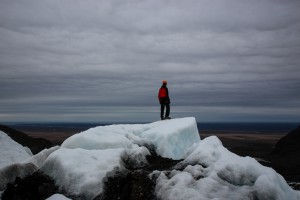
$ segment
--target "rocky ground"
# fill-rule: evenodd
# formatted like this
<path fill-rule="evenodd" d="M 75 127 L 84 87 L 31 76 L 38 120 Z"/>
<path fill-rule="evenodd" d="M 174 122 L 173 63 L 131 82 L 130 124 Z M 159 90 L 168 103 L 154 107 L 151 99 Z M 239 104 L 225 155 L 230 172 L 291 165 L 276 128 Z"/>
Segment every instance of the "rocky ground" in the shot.
<path fill-rule="evenodd" d="M 277 142 L 268 159 L 269 159 L 270 163 L 272 163 L 271 167 L 273 167 L 276 171 L 284 176 L 286 180 L 290 181 L 291 182 L 300 182 L 300 125 L 299 127 L 294 130 L 293 130 L 286 135 Z M 298 188 L 299 190 L 299 185 Z"/>
<path fill-rule="evenodd" d="M 95 199 L 97 200 L 142 200 L 140 199 L 147 200 L 155 200 L 156 198 L 154 194 L 156 178 L 158 177 L 153 176 L 149 176 L 152 172 L 156 170 L 161 171 L 169 171 L 173 169 L 173 168 L 179 161 L 161 157 L 152 151 L 150 156 L 147 156 L 147 160 L 149 164 L 143 167 L 138 168 L 134 168 L 130 166 L 125 167 L 130 170 L 124 172 L 120 172 L 112 176 L 107 178 L 105 181 L 104 193 L 100 196 Z"/>
<path fill-rule="evenodd" d="M 17 178 L 15 182 L 12 184 L 8 184 L 6 189 L 2 195 L 2 200 L 43 200 L 49 197 L 54 194 L 58 191 L 58 189 L 55 185 L 53 180 L 49 177 L 39 172 L 35 172 L 34 174 L 23 179 L 21 179 Z"/>

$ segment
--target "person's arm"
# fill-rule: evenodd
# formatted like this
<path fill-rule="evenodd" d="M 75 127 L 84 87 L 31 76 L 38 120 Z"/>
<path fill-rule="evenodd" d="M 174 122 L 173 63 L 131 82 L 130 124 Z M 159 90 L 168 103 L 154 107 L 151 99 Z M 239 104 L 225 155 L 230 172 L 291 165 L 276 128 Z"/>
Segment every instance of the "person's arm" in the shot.
<path fill-rule="evenodd" d="M 168 89 L 166 86 L 166 91 L 168 102 L 171 103 L 170 100 Z"/>
<path fill-rule="evenodd" d="M 160 91 L 161 93 L 161 89 L 160 87 L 158 94 L 158 99 L 161 104 Z"/>

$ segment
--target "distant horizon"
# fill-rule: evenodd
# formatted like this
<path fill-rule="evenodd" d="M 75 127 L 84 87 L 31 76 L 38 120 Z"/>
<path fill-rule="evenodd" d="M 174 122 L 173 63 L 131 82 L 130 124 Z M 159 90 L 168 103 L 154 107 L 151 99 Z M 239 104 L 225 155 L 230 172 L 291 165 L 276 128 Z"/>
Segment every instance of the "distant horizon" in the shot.
<path fill-rule="evenodd" d="M 298 127 L 300 123 L 298 122 L 227 122 L 199 122 L 198 120 L 197 125 L 199 132 L 212 131 L 226 134 L 227 133 L 253 133 L 276 134 L 285 134 Z M 147 124 L 152 122 L 135 122 L 130 122 L 18 122 L 2 123 L 2 124 L 18 130 L 29 131 L 37 131 L 42 133 L 50 131 L 51 132 L 70 130 L 77 131 L 82 131 L 87 130 L 94 127 L 110 125 L 131 124 Z"/>
<path fill-rule="evenodd" d="M 93 111 L 85 110 L 78 113 L 65 113 L 57 114 L 53 108 L 53 112 L 45 112 L 27 113 L 8 115 L 0 115 L 0 122 L 21 123 L 70 123 L 68 122 L 75 123 L 148 123 L 160 120 L 159 105 L 155 106 L 138 106 L 134 107 L 120 106 L 111 107 L 107 106 L 95 108 Z M 176 100 L 171 105 L 171 111 L 170 116 L 172 118 L 195 117 L 198 122 L 274 122 L 296 122 L 300 121 L 298 115 L 297 110 L 293 110 L 293 108 L 285 109 L 262 107 L 258 110 L 252 109 L 252 107 L 239 107 L 237 106 L 233 107 L 211 106 L 176 106 Z"/>
<path fill-rule="evenodd" d="M 56 125 L 65 124 L 71 124 L 69 125 L 76 124 L 106 124 L 122 124 L 126 123 L 131 124 L 141 124 L 150 123 L 158 121 L 162 121 L 161 120 L 157 120 L 155 121 L 106 121 L 99 122 L 93 121 L 14 121 L 16 122 L 10 121 L 4 122 L 0 122 L 0 124 L 5 125 L 13 124 L 14 125 L 39 125 L 58 124 Z M 300 122 L 296 121 L 197 121 L 198 124 L 272 124 L 276 123 L 283 124 L 299 124 L 300 126 Z"/>

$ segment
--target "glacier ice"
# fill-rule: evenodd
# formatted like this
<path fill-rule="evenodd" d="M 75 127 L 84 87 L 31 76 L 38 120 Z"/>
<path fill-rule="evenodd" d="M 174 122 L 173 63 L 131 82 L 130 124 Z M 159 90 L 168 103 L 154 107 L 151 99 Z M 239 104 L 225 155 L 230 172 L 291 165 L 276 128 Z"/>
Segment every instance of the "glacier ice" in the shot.
<path fill-rule="evenodd" d="M 195 118 L 190 117 L 188 118 L 184 118 L 161 121 L 148 124 L 132 124 L 101 126 L 82 132 L 71 137 L 64 141 L 60 147 L 69 148 L 98 149 L 121 148 L 132 148 L 135 144 L 143 145 L 143 143 L 154 145 L 158 154 L 164 157 L 168 157 L 174 159 L 182 159 L 185 155 L 189 146 L 199 141 L 200 138 Z"/>
<path fill-rule="evenodd" d="M 254 158 L 237 156 L 224 148 L 220 140 L 214 136 L 201 140 L 199 135 L 195 118 L 181 118 L 164 121 L 160 121 L 148 124 L 125 124 L 95 127 L 70 137 L 61 146 L 45 150 L 34 156 L 30 155 L 22 146 L 10 141 L 8 136 L 1 134 L 0 135 L 8 144 L 12 144 L 18 151 L 12 150 L 3 157 L 2 153 L 0 159 L 3 167 L 0 167 L 0 178 L 4 177 L 4 170 L 10 169 L 12 174 L 16 168 L 19 174 L 29 174 L 38 169 L 52 177 L 61 190 L 69 194 L 86 199 L 92 199 L 103 192 L 103 182 L 106 176 L 117 170 L 124 170 L 128 164 L 134 168 L 143 166 L 147 164 L 146 156 L 150 154 L 149 147 L 153 147 L 159 155 L 177 160 L 182 159 L 176 167 L 170 172 L 159 171 L 153 172 L 157 177 L 155 192 L 158 197 L 165 200 L 202 199 L 226 199 L 231 200 L 244 199 L 255 200 L 253 199 L 265 200 L 269 199 L 278 200 L 286 199 L 293 200 L 300 200 L 300 192 L 291 189 L 283 178 L 272 169 L 261 165 Z M 50 198 L 55 199 L 66 198 L 57 194 Z M 2 145 L 7 149 L 9 147 Z"/>
<path fill-rule="evenodd" d="M 280 200 L 284 199 L 295 200 L 300 199 L 300 192 L 292 190 L 281 175 L 277 174 L 273 169 L 263 166 L 254 159 L 249 157 L 240 157 L 224 148 L 220 140 L 215 135 L 202 140 L 191 148 L 187 157 L 176 166 L 181 170 L 173 170 L 170 175 L 163 172 L 159 174 L 155 191 L 158 197 L 162 199 L 169 200 L 201 199 L 206 200 L 213 199 L 217 199 L 240 200 L 238 199 L 252 200 L 256 199 L 263 200 L 273 199 L 274 200 Z"/>
<path fill-rule="evenodd" d="M 55 194 L 50 197 L 45 200 L 70 200 L 72 199 L 68 198 L 61 194 Z"/>
<path fill-rule="evenodd" d="M 0 168 L 16 163 L 23 161 L 30 158 L 32 155 L 31 150 L 26 147 L 24 147 L 10 138 L 8 135 L 1 131 L 0 132 L 0 143 L 1 151 L 0 164 Z"/>
<path fill-rule="evenodd" d="M 0 161 L 0 191 L 4 190 L 7 184 L 14 182 L 17 177 L 23 178 L 34 173 L 36 171 L 42 166 L 47 156 L 59 148 L 60 147 L 53 147 L 49 149 L 45 149 L 37 154 L 33 156 L 29 148 L 23 146 L 13 140 L 8 136 L 4 133 L 0 131 L 0 148 L 1 152 Z"/>
<path fill-rule="evenodd" d="M 123 160 L 126 159 L 127 162 L 133 161 L 133 167 L 138 167 L 147 164 L 146 156 L 150 154 L 148 149 L 140 145 L 145 144 L 154 146 L 159 154 L 163 156 L 175 159 L 183 158 L 186 153 L 188 148 L 200 139 L 196 124 L 195 118 L 185 118 L 156 122 L 148 124 L 120 125 L 113 125 L 96 127 L 72 136 L 63 142 L 60 149 L 51 154 L 46 160 L 42 168 L 46 174 L 55 179 L 56 183 L 60 188 L 69 192 L 70 194 L 84 198 L 91 199 L 101 194 L 103 185 L 102 181 L 106 174 L 112 171 L 116 168 L 124 168 Z"/>
<path fill-rule="evenodd" d="M 103 185 L 102 186 L 102 181 L 105 176 L 107 172 L 109 172 L 113 170 L 120 165 L 120 156 L 123 150 L 122 148 L 115 149 L 95 150 L 88 150 L 79 148 L 73 149 L 61 148 L 50 155 L 41 169 L 48 175 L 53 178 L 58 186 L 63 190 L 67 191 L 72 195 L 79 196 L 84 199 L 92 199 L 98 195 L 101 194 Z"/>

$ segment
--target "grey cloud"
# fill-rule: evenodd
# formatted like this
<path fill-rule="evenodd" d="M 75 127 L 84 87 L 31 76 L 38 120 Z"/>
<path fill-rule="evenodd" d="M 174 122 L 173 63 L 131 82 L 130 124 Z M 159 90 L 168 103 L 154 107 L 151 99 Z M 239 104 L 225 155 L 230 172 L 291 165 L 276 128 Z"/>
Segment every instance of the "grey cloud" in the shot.
<path fill-rule="evenodd" d="M 33 0 L 25 2 L 18 0 L 12 2 L 5 0 L 0 1 L 2 5 L 1 16 L 2 22 L 8 26 L 12 26 L 20 25 L 24 27 L 31 26 L 53 27 L 57 26 L 94 27 L 124 31 L 141 31 L 144 33 L 159 31 L 177 31 L 183 28 L 190 30 L 206 29 L 229 30 L 235 28 L 254 28 L 266 30 L 271 30 L 285 27 L 297 22 L 299 17 L 298 11 L 299 5 L 299 1 L 263 1 L 255 0 L 250 2 L 246 0 L 211 1 L 207 0 L 189 0 L 183 2 L 179 0 L 173 1 L 162 0 L 144 1 L 129 0 L 125 1 L 114 0 L 110 1 L 98 1 L 94 0 L 80 1 L 70 1 L 66 0 L 62 1 L 43 1 Z M 10 21 L 10 23 L 5 23 L 5 21 Z"/>
<path fill-rule="evenodd" d="M 49 1 L 29 0 L 25 2 L 18 0 L 12 1 L 0 0 L 0 121 L 25 120 L 26 116 L 31 120 L 37 119 L 50 120 L 56 119 L 83 120 L 120 120 L 127 115 L 128 120 L 155 120 L 158 112 L 157 92 L 162 79 L 168 79 L 174 116 L 191 115 L 200 116 L 199 112 L 204 112 L 209 117 L 205 120 L 222 120 L 228 110 L 228 119 L 236 120 L 244 114 L 244 119 L 254 120 L 256 114 L 258 120 L 299 120 L 294 111 L 300 108 L 299 82 L 300 46 L 299 38 L 300 28 L 299 1 L 256 0 L 252 1 L 240 0 L 216 1 L 204 0 L 172 1 L 162 0 L 146 1 L 126 0 L 98 1 L 94 0 L 80 1 L 59 0 Z M 179 111 L 185 107 L 192 106 L 193 110 Z M 265 112 L 279 114 L 275 118 Z"/>

